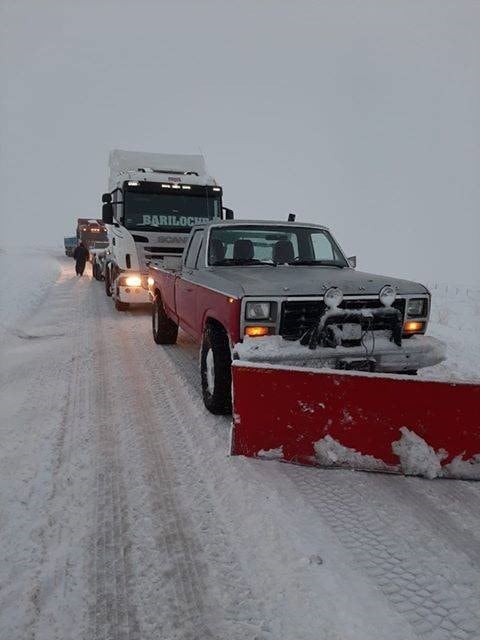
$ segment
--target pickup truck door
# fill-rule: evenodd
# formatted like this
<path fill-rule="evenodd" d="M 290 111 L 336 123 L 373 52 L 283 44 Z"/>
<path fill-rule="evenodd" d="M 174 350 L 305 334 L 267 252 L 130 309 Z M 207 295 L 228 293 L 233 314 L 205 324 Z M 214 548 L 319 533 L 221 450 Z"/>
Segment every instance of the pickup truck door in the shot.
<path fill-rule="evenodd" d="M 202 243 L 204 232 L 203 228 L 195 231 L 190 240 L 183 263 L 181 276 L 176 279 L 175 284 L 175 297 L 176 309 L 180 325 L 185 331 L 197 338 L 200 331 L 196 325 L 197 293 L 197 287 L 195 284 L 195 276 L 198 269 L 197 261 Z"/>

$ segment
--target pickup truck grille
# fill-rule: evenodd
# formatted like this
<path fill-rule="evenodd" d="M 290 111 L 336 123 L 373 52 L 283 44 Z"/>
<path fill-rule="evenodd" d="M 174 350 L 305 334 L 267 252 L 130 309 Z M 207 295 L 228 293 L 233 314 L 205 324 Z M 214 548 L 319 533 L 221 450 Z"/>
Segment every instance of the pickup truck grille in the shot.
<path fill-rule="evenodd" d="M 282 303 L 280 326 L 280 334 L 286 339 L 293 340 L 297 340 L 317 322 L 320 316 L 325 312 L 326 306 L 322 300 L 304 300 L 300 301 L 290 300 Z M 354 310 L 368 308 L 379 308 L 382 306 L 379 300 L 351 299 L 344 299 L 339 307 L 343 309 Z M 392 306 L 400 311 L 404 318 L 405 300 L 401 299 L 397 299 Z M 382 329 L 382 326 L 374 326 L 373 329 Z"/>

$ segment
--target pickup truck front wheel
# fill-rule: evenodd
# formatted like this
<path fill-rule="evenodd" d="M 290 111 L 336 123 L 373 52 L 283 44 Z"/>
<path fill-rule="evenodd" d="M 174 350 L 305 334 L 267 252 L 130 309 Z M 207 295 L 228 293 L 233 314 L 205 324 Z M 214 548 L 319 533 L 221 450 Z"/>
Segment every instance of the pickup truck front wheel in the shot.
<path fill-rule="evenodd" d="M 205 406 L 211 413 L 225 415 L 231 413 L 231 356 L 228 338 L 224 330 L 214 325 L 208 325 L 205 329 L 202 341 L 200 359 L 202 392 Z"/>
<path fill-rule="evenodd" d="M 178 333 L 178 325 L 169 318 L 166 313 L 160 296 L 158 294 L 154 300 L 152 307 L 152 330 L 154 341 L 158 344 L 176 344 Z"/>

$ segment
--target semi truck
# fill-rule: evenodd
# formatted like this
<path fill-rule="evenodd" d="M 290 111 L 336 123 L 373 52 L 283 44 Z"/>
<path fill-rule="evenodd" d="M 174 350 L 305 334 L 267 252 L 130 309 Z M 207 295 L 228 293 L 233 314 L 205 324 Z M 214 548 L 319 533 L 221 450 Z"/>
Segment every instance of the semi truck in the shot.
<path fill-rule="evenodd" d="M 85 218 L 77 218 L 77 228 L 76 235 L 77 243 L 83 242 L 83 243 L 87 249 L 100 248 L 104 248 L 108 246 L 107 232 L 102 220 Z"/>
<path fill-rule="evenodd" d="M 109 158 L 109 191 L 103 194 L 102 220 L 107 229 L 109 241 L 103 271 L 106 295 L 113 297 L 117 311 L 126 310 L 130 305 L 151 303 L 147 286 L 148 268 L 151 263 L 167 265 L 171 259 L 181 258 L 192 225 L 232 218 L 234 213 L 222 205 L 222 188 L 212 176 L 208 175 L 203 155 L 176 155 L 113 150 Z"/>

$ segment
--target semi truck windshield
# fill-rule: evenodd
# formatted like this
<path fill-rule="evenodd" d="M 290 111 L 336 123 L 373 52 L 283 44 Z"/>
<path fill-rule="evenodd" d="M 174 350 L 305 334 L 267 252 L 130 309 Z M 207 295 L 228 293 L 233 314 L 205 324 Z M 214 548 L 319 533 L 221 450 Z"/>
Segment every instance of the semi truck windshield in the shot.
<path fill-rule="evenodd" d="M 188 231 L 194 224 L 201 223 L 217 218 L 221 219 L 221 198 L 204 195 L 151 193 L 137 193 L 127 191 L 124 195 L 124 224 L 127 229 L 148 231 L 169 230 L 183 230 Z"/>

